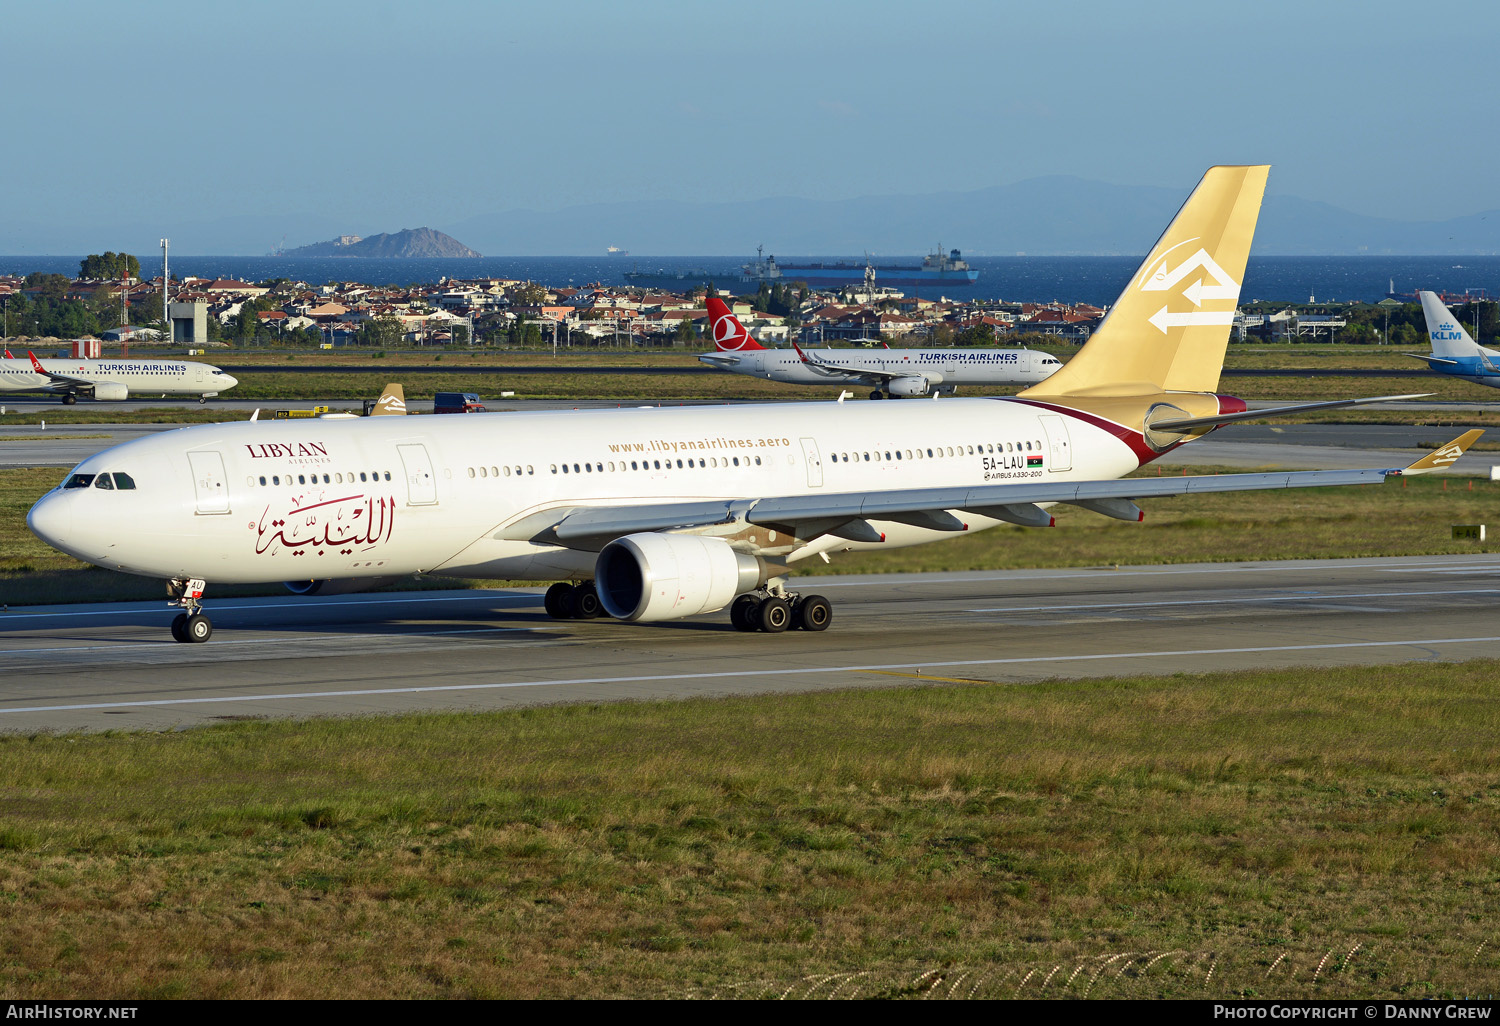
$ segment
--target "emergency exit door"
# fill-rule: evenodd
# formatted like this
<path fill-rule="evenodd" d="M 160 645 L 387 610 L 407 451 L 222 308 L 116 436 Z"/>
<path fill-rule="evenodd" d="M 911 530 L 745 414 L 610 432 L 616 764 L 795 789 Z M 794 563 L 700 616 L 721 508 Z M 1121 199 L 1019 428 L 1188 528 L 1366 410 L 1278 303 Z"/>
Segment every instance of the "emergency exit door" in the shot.
<path fill-rule="evenodd" d="M 424 445 L 417 443 L 397 445 L 398 452 L 402 461 L 408 489 L 407 505 L 425 505 L 437 503 L 436 483 L 430 457 Z"/>
<path fill-rule="evenodd" d="M 222 456 L 218 451 L 192 451 L 187 454 L 194 481 L 196 513 L 202 515 L 226 514 L 231 512 L 227 487 L 227 478 Z"/>

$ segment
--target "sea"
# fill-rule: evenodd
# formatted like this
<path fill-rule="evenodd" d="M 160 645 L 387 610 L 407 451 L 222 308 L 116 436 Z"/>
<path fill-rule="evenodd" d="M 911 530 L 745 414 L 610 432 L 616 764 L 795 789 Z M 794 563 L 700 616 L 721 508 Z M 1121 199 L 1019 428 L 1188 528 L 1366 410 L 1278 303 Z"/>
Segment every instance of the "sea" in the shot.
<path fill-rule="evenodd" d="M 625 271 L 674 272 L 707 269 L 728 284 L 750 256 L 618 257 L 506 257 L 402 259 L 343 257 L 235 256 L 172 256 L 172 274 L 257 281 L 283 277 L 318 284 L 353 281 L 374 285 L 435 283 L 444 278 L 502 277 L 534 281 L 552 286 L 625 285 Z M 1240 301 L 1296 302 L 1379 301 L 1390 291 L 1413 293 L 1419 289 L 1500 297 L 1500 256 L 1406 256 L 1250 257 Z M 971 298 L 987 300 L 1112 304 L 1140 263 L 1142 256 L 969 257 L 980 278 L 969 288 L 904 289 L 923 298 Z M 43 272 L 77 275 L 81 256 L 0 256 L 0 274 Z M 848 261 L 862 263 L 862 256 L 781 257 L 783 263 Z M 881 258 L 877 263 L 919 265 L 921 256 Z M 159 274 L 160 264 L 143 261 L 144 275 Z"/>

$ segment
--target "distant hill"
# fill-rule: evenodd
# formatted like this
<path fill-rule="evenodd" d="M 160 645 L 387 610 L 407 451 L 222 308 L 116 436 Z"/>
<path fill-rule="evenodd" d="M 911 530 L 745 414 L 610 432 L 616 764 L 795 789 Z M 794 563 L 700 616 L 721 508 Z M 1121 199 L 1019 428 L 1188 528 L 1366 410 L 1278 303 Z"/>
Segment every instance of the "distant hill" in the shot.
<path fill-rule="evenodd" d="M 286 251 L 285 256 L 343 256 L 373 258 L 427 258 L 431 257 L 452 258 L 476 258 L 482 256 L 445 233 L 426 227 L 415 229 L 406 229 L 393 234 L 383 233 L 368 237 L 346 235 L 329 241 L 310 244 Z"/>
<path fill-rule="evenodd" d="M 614 243 L 636 254 L 747 254 L 763 242 L 767 252 L 782 256 L 925 253 L 939 246 L 961 248 L 968 255 L 1109 255 L 1145 253 L 1187 197 L 1189 189 L 1116 185 L 1067 176 L 1050 176 L 972 191 L 820 201 L 787 197 L 717 203 L 664 200 L 605 203 L 547 211 L 514 210 L 470 217 L 447 227 L 495 251 L 510 254 L 593 254 Z M 1299 197 L 1271 194 L 1265 200 L 1252 251 L 1257 255 L 1490 254 L 1500 252 L 1500 211 L 1486 211 L 1444 221 L 1412 221 L 1363 215 Z"/>

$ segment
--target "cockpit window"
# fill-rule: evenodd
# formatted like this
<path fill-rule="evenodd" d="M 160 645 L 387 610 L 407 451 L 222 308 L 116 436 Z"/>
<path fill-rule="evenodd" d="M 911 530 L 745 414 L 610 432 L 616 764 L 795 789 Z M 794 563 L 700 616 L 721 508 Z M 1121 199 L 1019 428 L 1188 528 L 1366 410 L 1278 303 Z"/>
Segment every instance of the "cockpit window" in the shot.
<path fill-rule="evenodd" d="M 94 487 L 98 489 L 113 490 L 114 486 L 111 474 L 107 473 L 98 474 L 95 481 Z"/>
<path fill-rule="evenodd" d="M 64 489 L 81 488 L 88 488 L 93 482 L 95 475 L 91 474 L 73 474 L 63 485 Z"/>
<path fill-rule="evenodd" d="M 133 479 L 127 474 L 123 472 L 115 472 L 113 475 L 116 488 L 122 490 L 132 490 L 136 489 L 136 484 Z"/>

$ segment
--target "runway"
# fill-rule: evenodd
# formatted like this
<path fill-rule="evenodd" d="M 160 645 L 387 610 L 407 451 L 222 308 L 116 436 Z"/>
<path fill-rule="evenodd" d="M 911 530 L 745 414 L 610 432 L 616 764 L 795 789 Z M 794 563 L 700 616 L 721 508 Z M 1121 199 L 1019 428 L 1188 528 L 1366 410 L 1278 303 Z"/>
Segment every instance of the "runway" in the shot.
<path fill-rule="evenodd" d="M 952 681 L 1011 686 L 1051 678 L 1297 666 L 1310 668 L 1499 656 L 1500 557 L 1478 555 L 805 579 L 798 588 L 833 599 L 835 620 L 827 633 L 739 634 L 720 613 L 657 625 L 549 620 L 541 609 L 540 589 L 211 600 L 216 636 L 204 646 L 171 642 L 165 604 L 124 604 L 13 609 L 0 614 L 0 731 L 164 729 L 241 719 L 504 708 L 530 704 L 708 696 Z"/>

